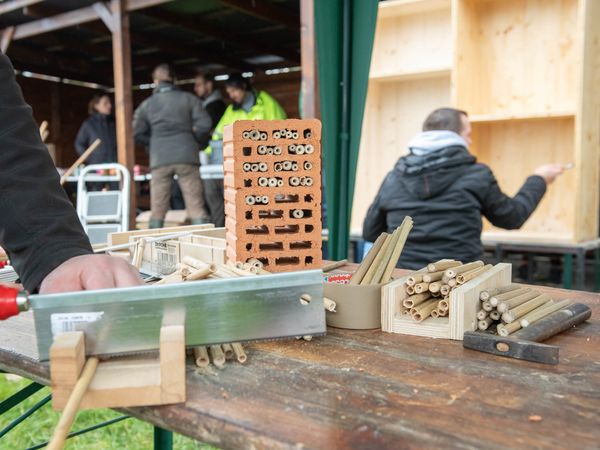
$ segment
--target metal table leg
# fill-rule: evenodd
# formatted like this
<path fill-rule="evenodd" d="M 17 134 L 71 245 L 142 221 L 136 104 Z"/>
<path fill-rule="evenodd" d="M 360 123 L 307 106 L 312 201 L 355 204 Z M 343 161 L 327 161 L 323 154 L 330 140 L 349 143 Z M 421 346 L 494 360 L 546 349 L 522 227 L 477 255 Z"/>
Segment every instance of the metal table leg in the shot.
<path fill-rule="evenodd" d="M 154 450 L 172 450 L 173 446 L 173 436 L 172 432 L 155 426 L 154 429 Z"/>
<path fill-rule="evenodd" d="M 578 249 L 576 255 L 576 274 L 575 272 L 576 280 L 575 285 L 576 289 L 583 290 L 585 289 L 585 272 L 586 266 L 585 268 L 586 251 L 583 249 Z"/>
<path fill-rule="evenodd" d="M 573 254 L 565 254 L 564 257 L 563 281 L 563 287 L 566 289 L 572 289 L 573 283 Z"/>

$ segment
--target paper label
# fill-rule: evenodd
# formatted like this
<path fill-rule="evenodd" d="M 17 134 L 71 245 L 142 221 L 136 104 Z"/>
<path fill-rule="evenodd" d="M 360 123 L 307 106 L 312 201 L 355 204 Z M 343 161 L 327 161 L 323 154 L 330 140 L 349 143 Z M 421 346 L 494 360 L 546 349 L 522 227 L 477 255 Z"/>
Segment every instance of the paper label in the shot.
<path fill-rule="evenodd" d="M 84 325 L 95 322 L 101 319 L 104 313 L 105 312 L 86 312 L 82 313 L 57 313 L 51 314 L 51 329 L 53 338 L 62 333 L 82 330 Z"/>

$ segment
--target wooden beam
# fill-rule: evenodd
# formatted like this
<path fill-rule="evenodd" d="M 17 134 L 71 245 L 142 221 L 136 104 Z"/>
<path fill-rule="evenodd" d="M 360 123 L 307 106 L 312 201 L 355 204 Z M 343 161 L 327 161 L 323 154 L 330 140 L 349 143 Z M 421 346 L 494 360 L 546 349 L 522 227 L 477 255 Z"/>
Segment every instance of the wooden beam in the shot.
<path fill-rule="evenodd" d="M 222 3 L 232 8 L 261 19 L 271 22 L 281 24 L 294 31 L 299 31 L 300 27 L 300 19 L 294 12 L 279 6 L 272 2 L 268 2 L 263 0 L 259 1 L 247 0 L 221 0 Z"/>
<path fill-rule="evenodd" d="M 44 0 L 13 0 L 11 1 L 7 1 L 0 4 L 0 15 L 1 15 L 32 5 L 38 3 L 40 3 Z"/>
<path fill-rule="evenodd" d="M 129 15 L 126 6 L 126 0 L 111 0 L 111 11 L 114 22 L 113 45 L 114 94 L 117 140 L 117 150 L 118 162 L 126 167 L 133 177 L 133 168 L 135 161 L 135 154 L 132 125 L 133 115 L 132 86 L 131 53 Z M 135 183 L 131 183 L 130 200 L 130 227 L 135 227 L 136 211 Z"/>
<path fill-rule="evenodd" d="M 17 26 L 13 39 L 17 40 L 26 38 L 40 34 L 90 22 L 100 19 L 101 17 L 95 7 L 89 6 L 33 21 L 22 24 Z M 171 1 L 172 0 L 128 0 L 126 11 L 132 11 L 153 6 Z"/>
<path fill-rule="evenodd" d="M 13 39 L 15 31 L 15 27 L 13 26 L 9 26 L 11 27 L 8 27 L 2 31 L 2 35 L 0 39 L 0 52 L 6 54 L 7 51 Z"/>
<path fill-rule="evenodd" d="M 100 18 L 104 23 L 109 30 L 113 33 L 115 32 L 115 22 L 111 12 L 108 7 L 105 3 L 100 1 L 92 5 L 94 9 Z"/>
<path fill-rule="evenodd" d="M 314 4 L 315 0 L 300 0 L 301 26 L 301 52 L 302 82 L 301 86 L 302 92 L 302 118 L 316 118 L 318 113 L 317 79 L 316 48 L 314 22 Z"/>

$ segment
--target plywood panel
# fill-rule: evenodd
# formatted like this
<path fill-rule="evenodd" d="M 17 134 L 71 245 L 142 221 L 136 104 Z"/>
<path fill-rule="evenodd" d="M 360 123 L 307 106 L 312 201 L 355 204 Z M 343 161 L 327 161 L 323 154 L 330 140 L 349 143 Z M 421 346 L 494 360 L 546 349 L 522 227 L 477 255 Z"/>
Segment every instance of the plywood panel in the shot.
<path fill-rule="evenodd" d="M 574 111 L 577 86 L 577 0 L 491 0 L 485 1 L 457 0 L 457 53 L 456 102 L 458 106 L 472 114 L 505 114 L 509 115 L 542 114 L 554 111 Z"/>
<path fill-rule="evenodd" d="M 477 157 L 479 161 L 489 165 L 496 176 L 502 190 L 508 195 L 512 196 L 516 194 L 528 175 L 531 175 L 538 166 L 548 163 L 566 163 L 573 162 L 574 152 L 574 118 L 553 119 L 528 121 L 514 121 L 473 124 L 473 143 L 471 150 Z M 508 238 L 512 234 L 530 234 L 532 238 L 550 237 L 565 240 L 572 240 L 575 223 L 576 181 L 575 171 L 571 170 L 560 177 L 551 185 L 541 203 L 522 229 L 516 232 L 506 232 L 503 236 Z M 485 231 L 499 231 L 486 222 Z"/>
<path fill-rule="evenodd" d="M 431 10 L 426 12 L 407 15 L 385 16 L 377 22 L 371 66 L 371 77 L 383 77 L 403 73 L 415 73 L 450 68 L 452 63 L 451 18 L 449 4 L 447 8 Z"/>
<path fill-rule="evenodd" d="M 407 152 L 407 143 L 419 131 L 425 118 L 433 109 L 448 105 L 450 101 L 450 81 L 448 77 L 435 78 L 397 82 L 370 82 L 369 86 L 357 172 L 351 226 L 353 232 L 360 231 L 367 210 L 374 198 L 384 177 L 394 166 L 398 158 Z"/>

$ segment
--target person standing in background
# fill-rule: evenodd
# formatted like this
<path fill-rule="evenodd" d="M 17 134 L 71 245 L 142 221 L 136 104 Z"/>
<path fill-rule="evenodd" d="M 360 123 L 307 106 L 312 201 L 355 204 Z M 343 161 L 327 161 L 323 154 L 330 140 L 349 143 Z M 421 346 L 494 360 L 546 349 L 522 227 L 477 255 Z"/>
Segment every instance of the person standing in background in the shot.
<path fill-rule="evenodd" d="M 75 147 L 78 154 L 82 155 L 89 146 L 97 139 L 102 140 L 100 145 L 87 159 L 86 164 L 112 163 L 117 161 L 116 133 L 115 122 L 112 114 L 112 104 L 110 98 L 107 94 L 96 94 L 90 101 L 88 107 L 89 116 L 82 124 L 75 139 Z"/>
<path fill-rule="evenodd" d="M 204 200 L 199 170 L 199 149 L 207 146 L 212 126 L 211 120 L 198 97 L 191 93 L 179 90 L 175 84 L 171 69 L 167 64 L 160 64 L 153 72 L 153 81 L 156 86 L 152 96 L 144 101 L 135 111 L 133 125 L 135 142 L 149 149 L 151 174 L 151 211 L 150 228 L 159 228 L 163 226 L 165 217 L 168 210 L 173 176 L 178 175 L 178 182 L 182 192 L 191 224 L 207 223 L 209 219 Z"/>
<path fill-rule="evenodd" d="M 195 76 L 194 90 L 202 102 L 204 107 L 211 118 L 213 129 L 219 122 L 227 106 L 223 100 L 220 90 L 215 88 L 215 80 L 213 74 L 201 72 Z M 203 180 L 204 193 L 204 197 L 210 213 L 211 221 L 216 227 L 224 227 L 224 190 L 223 179 L 219 178 L 209 178 Z M 220 152 L 217 148 L 219 144 L 214 144 L 215 149 L 211 146 L 207 147 L 204 151 L 208 158 L 208 163 L 212 165 L 223 165 L 222 147 Z"/>

